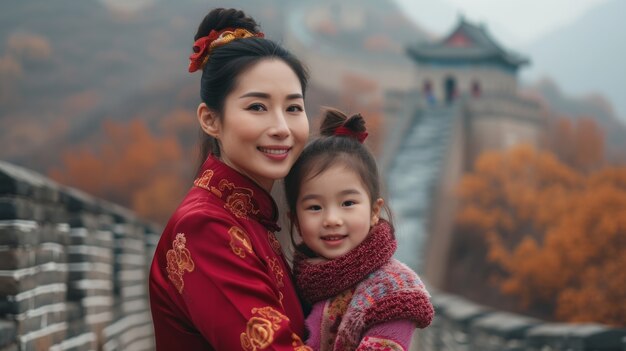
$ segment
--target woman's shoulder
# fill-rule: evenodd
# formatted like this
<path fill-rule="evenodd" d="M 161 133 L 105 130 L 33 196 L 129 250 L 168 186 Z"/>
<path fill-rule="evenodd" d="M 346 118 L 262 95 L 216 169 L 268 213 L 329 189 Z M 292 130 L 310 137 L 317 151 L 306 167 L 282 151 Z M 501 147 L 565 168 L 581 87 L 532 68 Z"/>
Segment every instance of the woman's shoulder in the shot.
<path fill-rule="evenodd" d="M 239 224 L 231 213 L 224 208 L 223 204 L 208 196 L 199 196 L 191 193 L 186 197 L 173 214 L 169 221 L 168 226 L 175 231 L 179 231 L 182 229 L 196 229 L 201 230 L 202 228 L 211 227 L 214 229 L 218 229 L 222 227 L 228 228 Z M 203 195 L 201 192 L 199 195 Z"/>

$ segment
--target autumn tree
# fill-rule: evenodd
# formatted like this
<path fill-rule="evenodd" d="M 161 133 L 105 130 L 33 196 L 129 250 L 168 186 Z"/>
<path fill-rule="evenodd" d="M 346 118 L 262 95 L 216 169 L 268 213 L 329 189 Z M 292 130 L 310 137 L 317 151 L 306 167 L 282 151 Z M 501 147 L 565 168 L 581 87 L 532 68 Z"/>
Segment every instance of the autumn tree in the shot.
<path fill-rule="evenodd" d="M 136 120 L 127 124 L 109 121 L 103 122 L 103 141 L 96 149 L 85 146 L 73 149 L 64 153 L 61 166 L 50 171 L 50 176 L 58 181 L 83 190 L 97 196 L 134 209 L 139 215 L 160 222 L 164 222 L 176 206 L 189 182 L 188 170 L 182 156 L 182 150 L 174 136 L 159 137 L 152 133 L 144 121 Z"/>
<path fill-rule="evenodd" d="M 555 117 L 549 125 L 546 135 L 546 143 L 547 149 L 554 153 L 561 161 L 577 170 L 585 172 L 596 170 L 605 164 L 605 140 L 604 133 L 594 118 L 582 116 L 576 119 L 572 119 L 567 117 Z"/>
<path fill-rule="evenodd" d="M 478 159 L 472 172 L 464 177 L 459 188 L 461 205 L 456 224 L 457 235 L 461 237 L 467 233 L 482 233 L 487 251 L 487 261 L 499 268 L 495 281 L 503 293 L 517 297 L 524 308 L 547 309 L 553 311 L 555 318 L 565 321 L 587 322 L 591 321 L 624 326 L 626 319 L 626 256 L 622 254 L 626 249 L 626 168 L 608 168 L 588 174 L 581 173 L 562 163 L 552 154 L 536 150 L 528 146 L 519 146 L 507 152 L 487 152 Z"/>

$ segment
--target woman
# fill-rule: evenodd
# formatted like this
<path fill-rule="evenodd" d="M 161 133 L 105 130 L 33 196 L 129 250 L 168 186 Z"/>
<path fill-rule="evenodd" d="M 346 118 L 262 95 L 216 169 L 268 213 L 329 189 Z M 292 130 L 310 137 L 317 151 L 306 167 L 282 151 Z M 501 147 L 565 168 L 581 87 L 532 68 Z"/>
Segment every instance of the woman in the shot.
<path fill-rule="evenodd" d="M 303 314 L 286 264 L 274 232 L 278 230 L 276 205 L 269 193 L 275 180 L 285 176 L 304 147 L 309 129 L 303 101 L 308 76 L 301 63 L 281 46 L 264 38 L 254 20 L 238 10 L 215 9 L 204 18 L 197 32 L 189 71 L 202 70 L 200 104 L 197 110 L 197 117 L 205 137 L 202 148 L 204 162 L 192 187 L 167 224 L 156 250 L 150 273 L 150 298 L 156 338 L 157 350 L 307 350 L 300 337 L 303 333 Z"/>

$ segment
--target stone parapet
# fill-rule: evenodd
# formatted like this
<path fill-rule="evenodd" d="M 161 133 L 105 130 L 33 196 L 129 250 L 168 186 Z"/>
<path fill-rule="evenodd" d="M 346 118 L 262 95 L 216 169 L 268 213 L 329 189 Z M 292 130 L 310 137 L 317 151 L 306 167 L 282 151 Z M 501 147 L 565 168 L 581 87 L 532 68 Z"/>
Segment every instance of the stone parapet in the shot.
<path fill-rule="evenodd" d="M 56 183 L 37 173 L 0 161 L 0 351 L 17 350 L 154 350 L 153 330 L 148 302 L 147 277 L 150 263 L 160 230 L 156 225 L 142 221 L 132 211 Z"/>

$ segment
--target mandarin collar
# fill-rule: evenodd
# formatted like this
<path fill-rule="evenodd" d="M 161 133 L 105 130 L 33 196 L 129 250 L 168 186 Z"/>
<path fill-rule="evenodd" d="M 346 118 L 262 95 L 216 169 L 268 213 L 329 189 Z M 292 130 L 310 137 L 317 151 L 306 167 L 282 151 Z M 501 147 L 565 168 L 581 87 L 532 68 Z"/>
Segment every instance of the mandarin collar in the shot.
<path fill-rule="evenodd" d="M 224 208 L 238 218 L 243 219 L 256 220 L 269 230 L 275 232 L 281 230 L 277 223 L 278 215 L 277 206 L 271 195 L 264 189 L 248 177 L 240 173 L 224 163 L 211 154 L 205 161 L 200 170 L 197 177 L 194 181 L 194 186 L 201 188 L 208 191 L 224 203 Z"/>

